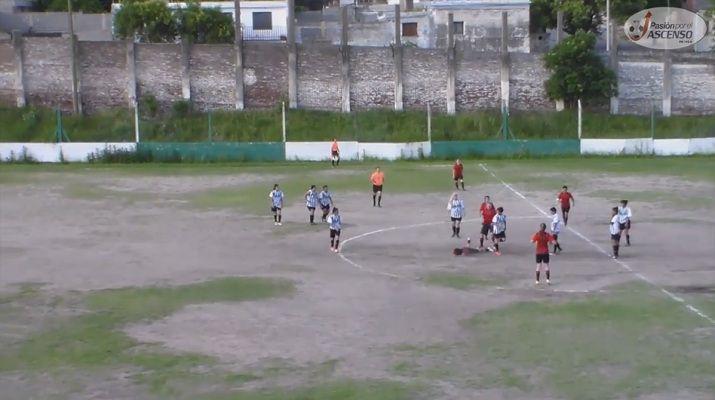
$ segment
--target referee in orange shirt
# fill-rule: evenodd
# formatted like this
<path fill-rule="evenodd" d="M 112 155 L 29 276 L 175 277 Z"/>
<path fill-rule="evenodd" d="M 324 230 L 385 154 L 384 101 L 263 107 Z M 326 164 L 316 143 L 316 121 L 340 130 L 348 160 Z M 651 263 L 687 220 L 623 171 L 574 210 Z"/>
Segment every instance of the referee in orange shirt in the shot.
<path fill-rule="evenodd" d="M 373 197 L 372 195 L 373 203 L 373 207 L 378 206 L 376 207 L 381 207 L 381 203 L 382 193 L 384 181 L 384 172 L 381 171 L 379 167 L 376 167 L 374 171 L 370 176 L 370 180 L 373 186 Z M 377 197 L 377 203 L 375 202 Z"/>

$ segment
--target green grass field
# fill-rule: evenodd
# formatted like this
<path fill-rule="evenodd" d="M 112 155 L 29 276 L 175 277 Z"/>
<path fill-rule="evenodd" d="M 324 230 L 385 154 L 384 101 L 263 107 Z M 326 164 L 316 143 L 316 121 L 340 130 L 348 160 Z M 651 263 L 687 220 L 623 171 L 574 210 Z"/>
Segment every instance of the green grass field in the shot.
<path fill-rule="evenodd" d="M 387 110 L 374 110 L 348 113 L 302 110 L 288 110 L 287 115 L 287 140 L 292 141 L 326 141 L 336 137 L 341 141 L 352 140 L 367 142 L 410 142 L 427 140 L 427 114 L 419 111 L 394 112 Z M 218 111 L 210 114 L 196 112 L 184 113 L 168 113 L 140 119 L 142 141 L 185 142 L 201 142 L 209 140 L 209 118 L 211 122 L 211 139 L 215 141 L 272 142 L 282 141 L 282 126 L 280 109 L 238 112 Z M 650 116 L 611 115 L 598 112 L 585 112 L 583 120 L 583 138 L 626 138 L 643 137 L 670 138 L 715 137 L 715 116 L 677 116 L 655 118 L 652 131 Z M 131 110 L 117 109 L 82 117 L 63 115 L 63 128 L 72 142 L 118 142 L 134 140 L 134 116 Z M 0 108 L 0 118 L 3 122 L 0 132 L 0 142 L 50 142 L 55 140 L 56 117 L 53 109 L 21 108 Z M 502 119 L 498 111 L 461 112 L 454 116 L 435 114 L 432 118 L 432 140 L 478 140 L 498 138 Z M 512 111 L 510 119 L 511 130 L 518 139 L 577 138 L 577 118 L 574 109 L 561 112 L 534 112 Z"/>
<path fill-rule="evenodd" d="M 316 271 L 297 262 L 291 278 L 227 277 L 179 286 L 160 285 L 102 290 L 63 291 L 30 282 L 0 293 L 0 331 L 10 334 L 20 325 L 31 326 L 10 339 L 0 334 L 0 388 L 16 379 L 31 385 L 47 375 L 63 382 L 54 398 L 77 398 L 80 389 L 68 384 L 81 376 L 96 380 L 125 377 L 123 383 L 137 390 L 136 398 L 230 400 L 404 400 L 437 398 L 456 381 L 482 398 L 600 399 L 648 399 L 650 395 L 673 398 L 715 393 L 715 327 L 651 286 L 640 283 L 615 284 L 600 292 L 571 295 L 521 293 L 517 302 L 470 315 L 458 323 L 465 330 L 462 340 L 432 345 L 403 344 L 383 350 L 390 379 L 352 379 L 335 376 L 340 359 L 304 364 L 281 360 L 239 370 L 214 356 L 173 350 L 156 343 L 140 343 L 123 330 L 128 326 L 160 321 L 189 306 L 213 303 L 265 302 L 301 296 L 300 281 Z M 83 203 L 85 207 L 112 201 L 148 202 L 156 199 L 151 193 L 98 187 L 86 182 L 156 178 L 212 178 L 239 175 L 257 179 L 241 186 L 206 189 L 170 195 L 187 202 L 184 206 L 197 215 L 220 208 L 232 215 L 265 213 L 267 192 L 275 181 L 283 186 L 289 198 L 298 199 L 311 181 L 318 185 L 327 183 L 335 193 L 366 191 L 372 163 L 344 163 L 337 174 L 326 174 L 324 163 L 236 163 L 232 164 L 73 164 L 64 165 L 0 164 L 0 183 L 4 191 L 61 186 L 60 195 Z M 571 179 L 574 188 L 591 179 L 625 178 L 657 183 L 659 179 L 679 179 L 704 192 L 715 185 L 715 157 L 661 158 L 590 158 L 489 160 L 487 165 L 506 181 L 525 189 L 551 190 Z M 381 162 L 391 195 L 440 193 L 450 190 L 448 162 Z M 389 282 L 390 287 L 418 285 L 466 296 L 509 283 L 482 271 L 480 262 L 466 272 L 440 269 L 420 276 L 420 280 Z M 668 192 L 668 187 L 584 191 L 588 199 L 610 199 L 627 195 L 642 207 L 672 207 L 676 201 L 699 215 L 712 216 L 715 197 Z M 705 278 L 702 289 L 676 293 L 709 315 L 715 315 L 715 295 Z M 477 170 L 477 160 L 467 160 L 469 187 L 495 183 L 493 178 Z M 689 219 L 664 214 L 649 223 L 680 224 Z M 327 276 L 343 271 L 332 263 Z M 288 236 L 302 233 L 298 230 L 282 233 Z"/>

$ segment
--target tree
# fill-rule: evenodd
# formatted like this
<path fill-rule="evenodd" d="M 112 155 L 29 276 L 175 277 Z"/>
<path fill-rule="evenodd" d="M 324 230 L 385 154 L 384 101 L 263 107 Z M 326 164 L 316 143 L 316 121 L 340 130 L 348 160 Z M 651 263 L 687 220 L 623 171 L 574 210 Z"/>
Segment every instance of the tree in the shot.
<path fill-rule="evenodd" d="M 173 42 L 178 34 L 177 25 L 173 14 L 168 8 L 166 3 L 160 0 L 125 0 L 122 4 L 122 8 L 115 14 L 115 32 L 120 38 L 127 39 L 132 39 L 136 34 L 142 41 L 151 42 Z"/>
<path fill-rule="evenodd" d="M 606 67 L 600 57 L 595 53 L 594 48 L 596 37 L 592 32 L 577 31 L 574 35 L 569 36 L 547 53 L 544 58 L 546 67 L 551 71 L 551 76 L 546 82 L 547 95 L 553 100 L 562 99 L 567 105 L 573 106 L 579 98 L 585 102 L 591 102 L 595 103 L 604 100 L 617 94 L 617 82 L 615 73 Z"/>
<path fill-rule="evenodd" d="M 176 16 L 180 29 L 181 35 L 187 36 L 192 42 L 199 43 L 231 43 L 234 39 L 234 26 L 232 16 L 222 13 L 218 8 L 202 8 L 197 0 L 190 0 L 185 9 L 180 9 L 176 11 Z"/>
<path fill-rule="evenodd" d="M 564 29 L 567 33 L 572 34 L 579 30 L 597 32 L 605 17 L 606 11 L 606 0 L 532 0 L 530 11 L 530 27 L 532 32 L 537 32 L 556 27 L 557 21 L 556 16 L 558 11 L 564 11 Z M 679 7 L 683 4 L 681 0 L 611 0 L 611 17 L 620 23 L 635 13 L 646 8 L 659 7 L 664 7 L 669 4 L 673 7 Z"/>
<path fill-rule="evenodd" d="M 572 34 L 579 30 L 596 32 L 599 26 L 602 22 L 602 18 L 601 10 L 605 10 L 605 0 L 532 0 L 530 11 L 530 27 L 532 32 L 542 31 L 548 29 L 556 28 L 557 24 L 557 11 L 564 11 L 564 30 L 568 33 Z"/>

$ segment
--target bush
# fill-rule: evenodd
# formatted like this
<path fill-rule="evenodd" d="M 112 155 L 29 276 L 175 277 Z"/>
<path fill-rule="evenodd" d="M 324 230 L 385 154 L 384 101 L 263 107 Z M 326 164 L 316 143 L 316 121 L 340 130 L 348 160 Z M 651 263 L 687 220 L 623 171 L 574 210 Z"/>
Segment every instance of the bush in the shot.
<path fill-rule="evenodd" d="M 122 4 L 122 8 L 116 13 L 114 22 L 116 35 L 123 39 L 132 39 L 137 35 L 141 41 L 150 42 L 171 42 L 175 41 L 178 31 L 176 22 L 173 14 L 165 2 L 158 0 L 125 0 Z"/>
<path fill-rule="evenodd" d="M 190 0 L 185 9 L 180 9 L 175 12 L 181 35 L 189 38 L 189 40 L 195 43 L 231 43 L 234 39 L 234 28 L 232 16 L 223 13 L 217 8 L 202 8 L 197 0 Z"/>
<path fill-rule="evenodd" d="M 98 0 L 72 0 L 72 7 L 73 11 L 80 11 L 86 13 L 101 13 L 106 11 L 104 5 Z M 56 11 L 60 12 L 67 11 L 67 0 L 52 0 L 47 3 L 46 11 Z"/>
<path fill-rule="evenodd" d="M 158 115 L 159 107 L 158 101 L 154 95 L 150 93 L 148 93 L 140 97 L 139 106 L 140 116 L 153 118 Z"/>
<path fill-rule="evenodd" d="M 587 103 L 597 104 L 617 93 L 617 80 L 614 72 L 607 68 L 599 56 L 595 53 L 594 48 L 596 38 L 593 33 L 580 31 L 561 42 L 545 55 L 545 65 L 552 73 L 546 83 L 547 95 L 554 100 L 561 99 L 571 106 L 575 105 L 578 98 Z"/>
<path fill-rule="evenodd" d="M 187 117 L 191 114 L 192 110 L 192 105 L 190 101 L 186 100 L 180 100 L 173 103 L 172 108 L 172 113 L 175 118 L 182 118 Z"/>

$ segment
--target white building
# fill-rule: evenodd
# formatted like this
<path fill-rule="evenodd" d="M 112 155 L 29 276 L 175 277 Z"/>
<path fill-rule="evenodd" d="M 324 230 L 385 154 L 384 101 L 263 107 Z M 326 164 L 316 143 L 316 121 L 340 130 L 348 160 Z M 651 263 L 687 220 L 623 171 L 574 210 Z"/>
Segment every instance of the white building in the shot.
<path fill-rule="evenodd" d="M 240 4 L 241 10 L 240 14 L 244 40 L 285 40 L 287 28 L 288 4 L 286 0 L 267 0 L 263 1 L 242 1 Z M 202 8 L 217 8 L 222 12 L 230 15 L 233 19 L 235 14 L 234 1 L 209 1 L 200 3 Z M 167 4 L 170 9 L 184 8 L 188 5 L 183 2 L 168 2 Z M 115 14 L 121 7 L 122 3 L 114 3 L 112 6 L 112 14 Z"/>

